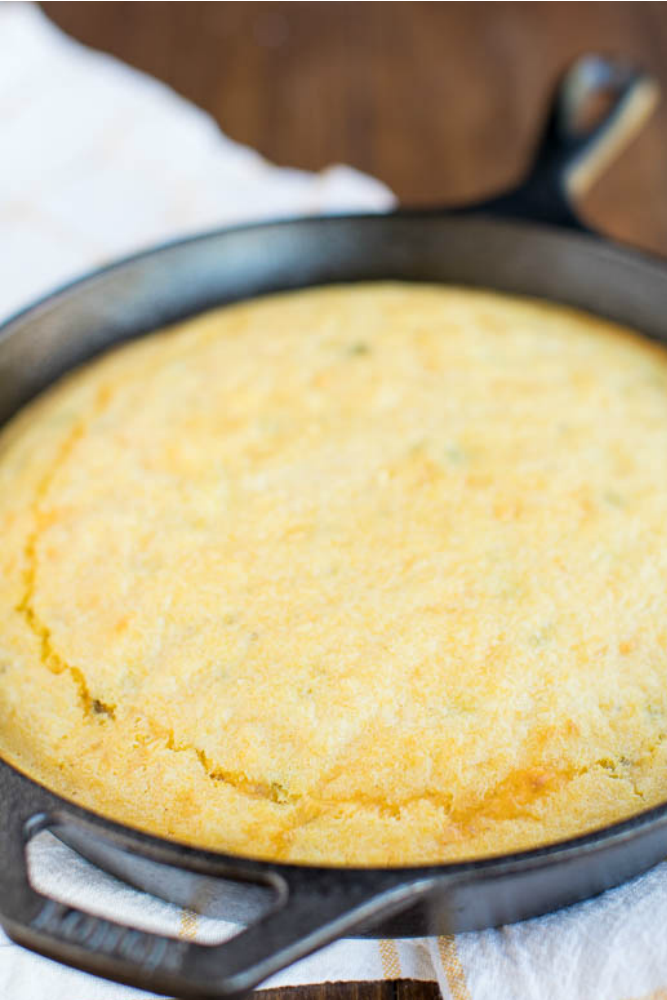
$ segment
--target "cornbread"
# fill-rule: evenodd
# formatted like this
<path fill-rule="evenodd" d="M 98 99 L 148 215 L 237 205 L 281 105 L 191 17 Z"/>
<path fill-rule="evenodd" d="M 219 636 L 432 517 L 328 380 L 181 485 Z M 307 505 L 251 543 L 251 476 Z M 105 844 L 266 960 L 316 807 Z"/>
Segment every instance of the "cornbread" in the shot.
<path fill-rule="evenodd" d="M 542 844 L 620 819 L 667 798 L 667 354 L 628 331 L 570 309 L 473 290 L 384 282 L 284 294 L 212 312 L 120 348 L 84 367 L 22 411 L 0 436 L 0 755 L 62 795 L 114 819 L 172 838 L 250 856 L 320 863 L 390 865 L 472 857 Z"/>

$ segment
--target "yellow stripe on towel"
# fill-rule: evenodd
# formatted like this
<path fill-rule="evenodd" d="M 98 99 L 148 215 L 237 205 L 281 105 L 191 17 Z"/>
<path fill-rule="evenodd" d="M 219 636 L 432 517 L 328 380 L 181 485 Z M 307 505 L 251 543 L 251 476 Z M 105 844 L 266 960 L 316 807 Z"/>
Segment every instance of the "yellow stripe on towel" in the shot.
<path fill-rule="evenodd" d="M 382 968 L 383 978 L 387 980 L 393 980 L 401 977 L 401 970 L 399 953 L 395 941 L 388 939 L 383 939 L 379 941 L 379 951 Z"/>
<path fill-rule="evenodd" d="M 181 912 L 179 934 L 179 938 L 185 940 L 194 940 L 197 934 L 199 925 L 199 919 L 198 914 L 184 907 Z"/>
<path fill-rule="evenodd" d="M 447 935 L 438 938 L 438 949 L 448 986 L 453 1000 L 472 1000 L 467 984 L 464 970 L 459 957 L 455 936 Z"/>

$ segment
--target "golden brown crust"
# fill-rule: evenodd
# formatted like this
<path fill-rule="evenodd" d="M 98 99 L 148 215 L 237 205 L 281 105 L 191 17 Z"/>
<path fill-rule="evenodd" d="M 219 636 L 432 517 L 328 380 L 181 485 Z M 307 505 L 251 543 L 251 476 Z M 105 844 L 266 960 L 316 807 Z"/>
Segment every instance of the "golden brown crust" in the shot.
<path fill-rule="evenodd" d="M 0 754 L 67 797 L 132 825 L 201 845 L 257 856 L 328 863 L 400 864 L 481 855 L 547 842 L 620 818 L 665 798 L 667 507 L 667 360 L 661 350 L 610 324 L 555 306 L 449 287 L 380 284 L 296 293 L 220 310 L 113 352 L 76 373 L 23 412 L 0 436 Z"/>

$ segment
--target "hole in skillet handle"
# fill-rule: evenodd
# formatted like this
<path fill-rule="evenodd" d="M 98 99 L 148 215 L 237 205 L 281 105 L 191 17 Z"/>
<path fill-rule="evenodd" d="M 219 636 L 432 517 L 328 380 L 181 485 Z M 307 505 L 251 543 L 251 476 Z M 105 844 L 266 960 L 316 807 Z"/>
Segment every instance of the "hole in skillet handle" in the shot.
<path fill-rule="evenodd" d="M 272 908 L 239 934 L 219 944 L 205 944 L 138 929 L 43 895 L 30 882 L 26 850 L 30 839 L 50 828 L 75 827 L 95 833 L 100 826 L 109 834 L 114 825 L 90 817 L 84 810 L 68 805 L 0 760 L 0 924 L 15 942 L 48 957 L 90 973 L 138 988 L 185 998 L 235 998 L 246 994 L 269 976 L 366 922 L 398 912 L 433 890 L 438 879 L 408 878 L 401 871 L 348 871 L 265 865 L 220 857 L 135 835 L 129 837 L 127 848 L 164 865 L 268 886 L 276 894 Z"/>
<path fill-rule="evenodd" d="M 108 916 L 133 928 L 162 933 L 169 937 L 195 939 L 207 945 L 218 945 L 230 939 L 280 905 L 283 896 L 275 886 L 236 874 L 234 878 L 208 874 L 160 861 L 156 862 L 118 845 L 101 831 L 58 824 L 42 830 L 27 843 L 28 876 L 32 887 L 45 896 L 103 917 Z"/>
<path fill-rule="evenodd" d="M 576 205 L 610 164 L 631 142 L 658 104 L 660 92 L 657 82 L 647 74 L 621 60 L 590 54 L 579 58 L 566 72 L 556 88 L 546 125 L 527 175 L 517 188 L 484 202 L 453 211 L 475 212 L 547 223 L 582 231 L 589 231 L 577 214 Z"/>

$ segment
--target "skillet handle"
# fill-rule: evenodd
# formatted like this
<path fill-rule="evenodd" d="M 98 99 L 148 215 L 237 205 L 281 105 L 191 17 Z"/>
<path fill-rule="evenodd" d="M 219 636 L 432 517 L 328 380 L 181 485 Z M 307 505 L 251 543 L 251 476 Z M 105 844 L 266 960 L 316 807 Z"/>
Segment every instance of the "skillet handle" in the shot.
<path fill-rule="evenodd" d="M 206 873 L 268 884 L 276 894 L 274 909 L 234 937 L 218 945 L 210 946 L 135 929 L 44 896 L 31 885 L 27 869 L 26 844 L 39 831 L 55 826 L 90 825 L 81 814 L 17 774 L 0 761 L 0 922 L 10 937 L 23 946 L 87 972 L 139 988 L 185 998 L 237 998 L 244 995 L 269 976 L 375 917 L 392 915 L 434 889 L 436 879 L 410 878 L 397 871 L 348 871 L 277 866 L 264 875 L 259 864 L 254 872 L 221 857 L 219 872 L 208 868 Z M 177 845 L 156 845 L 150 838 L 132 840 L 132 850 L 177 867 L 200 871 L 202 863 L 197 851 L 187 851 Z"/>
<path fill-rule="evenodd" d="M 606 168 L 632 140 L 657 105 L 660 95 L 656 81 L 645 73 L 621 61 L 591 54 L 580 58 L 571 66 L 557 86 L 546 127 L 527 176 L 517 188 L 474 207 L 488 214 L 553 223 L 577 229 L 585 229 L 577 214 L 575 206 Z"/>

